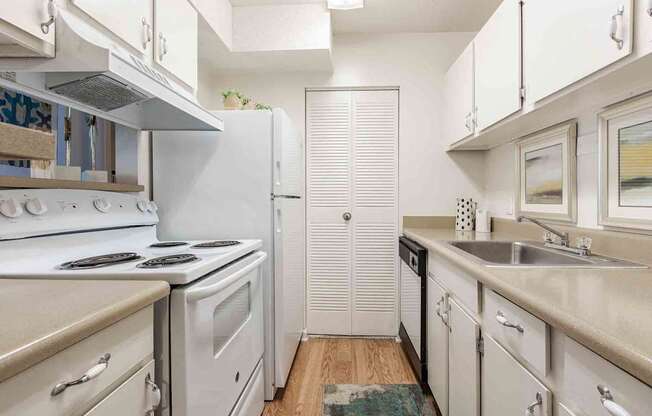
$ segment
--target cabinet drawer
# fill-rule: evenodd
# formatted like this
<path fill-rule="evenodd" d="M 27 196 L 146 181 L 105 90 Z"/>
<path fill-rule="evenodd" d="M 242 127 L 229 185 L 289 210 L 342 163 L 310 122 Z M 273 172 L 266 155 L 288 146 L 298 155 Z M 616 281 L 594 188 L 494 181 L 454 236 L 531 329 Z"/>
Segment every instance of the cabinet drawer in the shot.
<path fill-rule="evenodd" d="M 624 408 L 632 416 L 649 415 L 652 408 L 652 388 L 641 382 L 627 373 L 566 336 L 564 340 L 564 360 L 563 383 L 568 406 L 577 414 L 596 415 L 608 415 L 601 400 L 601 396 L 597 388 L 600 385 L 608 388 L 612 397 L 611 401 Z"/>
<path fill-rule="evenodd" d="M 429 273 L 432 277 L 439 281 L 450 294 L 455 297 L 470 311 L 477 314 L 481 311 L 479 291 L 481 286 L 478 281 L 460 269 L 452 265 L 448 262 L 438 257 L 430 256 L 428 261 Z"/>
<path fill-rule="evenodd" d="M 484 350 L 482 380 L 482 410 L 481 414 L 493 416 L 506 415 L 521 415 L 542 416 L 551 415 L 552 397 L 550 390 L 546 387 L 494 340 L 489 336 L 484 336 Z M 532 408 L 532 412 L 528 412 L 528 407 Z"/>
<path fill-rule="evenodd" d="M 153 396 L 148 393 L 152 390 L 147 386 L 147 380 L 153 381 L 155 368 L 153 359 L 135 374 L 112 392 L 104 399 L 84 415 L 87 416 L 142 416 L 154 408 L 153 401 Z"/>
<path fill-rule="evenodd" d="M 546 376 L 549 368 L 549 331 L 546 323 L 491 290 L 484 288 L 485 310 L 483 316 L 484 327 L 499 343 L 516 356 L 526 360 L 541 376 Z"/>
<path fill-rule="evenodd" d="M 114 386 L 121 382 L 144 363 L 152 359 L 153 353 L 153 308 L 150 306 L 98 332 L 9 379 L 0 384 L 0 415 L 46 415 L 50 416 L 67 415 L 79 415 L 88 410 Z M 98 359 L 108 353 L 111 354 L 107 368 L 96 377 L 84 383 L 71 386 L 55 396 L 50 395 L 54 386 L 61 382 L 75 380 L 98 363 Z"/>

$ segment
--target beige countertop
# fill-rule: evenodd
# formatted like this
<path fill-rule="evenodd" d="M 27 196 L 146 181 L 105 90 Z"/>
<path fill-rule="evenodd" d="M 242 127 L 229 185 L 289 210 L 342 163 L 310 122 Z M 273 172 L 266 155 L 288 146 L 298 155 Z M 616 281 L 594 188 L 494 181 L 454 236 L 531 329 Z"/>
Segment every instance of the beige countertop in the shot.
<path fill-rule="evenodd" d="M 456 252 L 447 245 L 446 241 L 465 239 L 470 240 L 476 239 L 474 232 L 457 233 L 449 229 L 417 228 L 404 228 L 404 234 L 476 277 L 483 284 L 509 299 L 641 380 L 652 387 L 652 269 L 622 270 L 572 269 L 522 269 L 488 268 Z M 520 237 L 506 233 L 492 233 L 483 235 L 477 239 L 514 240 Z"/>
<path fill-rule="evenodd" d="M 0 279 L 0 382 L 24 370 L 168 295 L 170 290 L 169 285 L 165 282 L 147 281 L 88 281 Z"/>

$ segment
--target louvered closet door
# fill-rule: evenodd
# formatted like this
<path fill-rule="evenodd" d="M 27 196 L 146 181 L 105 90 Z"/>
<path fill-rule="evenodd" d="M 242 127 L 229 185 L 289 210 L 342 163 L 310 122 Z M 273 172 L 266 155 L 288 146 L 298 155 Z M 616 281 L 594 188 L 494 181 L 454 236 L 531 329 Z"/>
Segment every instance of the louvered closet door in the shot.
<path fill-rule="evenodd" d="M 341 216 L 351 208 L 351 93 L 343 91 L 325 92 L 308 92 L 307 97 L 307 193 L 307 217 L 308 309 L 307 324 L 309 333 L 347 335 L 351 333 L 351 227 Z"/>
<path fill-rule="evenodd" d="M 307 93 L 307 122 L 308 286 L 308 332 L 315 334 L 372 335 L 397 335 L 397 173 L 398 135 L 398 91 L 328 91 Z M 350 220 L 344 218 L 345 213 L 350 213 Z"/>
<path fill-rule="evenodd" d="M 398 242 L 397 217 L 398 91 L 354 91 L 352 95 L 352 113 L 353 205 L 351 225 L 353 229 L 352 308 L 352 334 L 357 335 L 397 335 L 397 284 L 398 266 L 397 262 Z"/>

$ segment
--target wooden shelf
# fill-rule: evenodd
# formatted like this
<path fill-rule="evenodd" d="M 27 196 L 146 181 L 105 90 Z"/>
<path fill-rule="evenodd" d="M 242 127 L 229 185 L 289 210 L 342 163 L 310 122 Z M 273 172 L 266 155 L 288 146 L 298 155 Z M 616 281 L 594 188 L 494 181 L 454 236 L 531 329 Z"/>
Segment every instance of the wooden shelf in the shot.
<path fill-rule="evenodd" d="M 87 182 L 70 180 L 50 179 L 4 176 L 0 176 L 0 188 L 41 188 L 54 189 L 58 188 L 65 189 L 74 189 L 95 190 L 119 192 L 139 192 L 144 191 L 144 186 L 140 185 L 115 183 Z"/>
<path fill-rule="evenodd" d="M 39 130 L 17 126 L 11 124 L 0 122 L 0 159 L 17 159 L 40 160 L 51 160 L 56 159 L 54 135 Z"/>

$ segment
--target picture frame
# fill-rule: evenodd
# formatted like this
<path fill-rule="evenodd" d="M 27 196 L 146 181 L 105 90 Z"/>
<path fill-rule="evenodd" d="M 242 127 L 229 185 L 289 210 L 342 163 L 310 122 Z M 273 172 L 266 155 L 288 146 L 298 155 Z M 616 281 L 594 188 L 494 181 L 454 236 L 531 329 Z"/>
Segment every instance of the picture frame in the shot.
<path fill-rule="evenodd" d="M 600 225 L 610 228 L 633 230 L 652 231 L 652 151 L 652 94 L 647 94 L 612 105 L 598 115 L 599 183 L 598 220 Z"/>
<path fill-rule="evenodd" d="M 521 138 L 515 142 L 516 171 L 515 198 L 516 203 L 515 212 L 517 216 L 524 215 L 550 221 L 566 223 L 577 223 L 577 198 L 576 194 L 577 184 L 576 170 L 577 124 L 576 120 L 571 120 L 550 127 Z"/>

